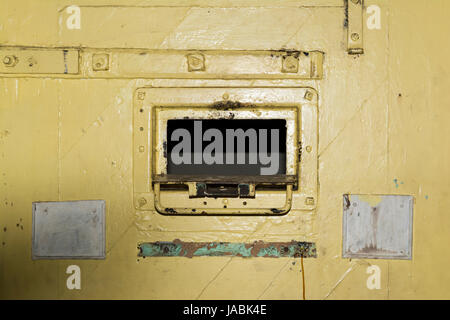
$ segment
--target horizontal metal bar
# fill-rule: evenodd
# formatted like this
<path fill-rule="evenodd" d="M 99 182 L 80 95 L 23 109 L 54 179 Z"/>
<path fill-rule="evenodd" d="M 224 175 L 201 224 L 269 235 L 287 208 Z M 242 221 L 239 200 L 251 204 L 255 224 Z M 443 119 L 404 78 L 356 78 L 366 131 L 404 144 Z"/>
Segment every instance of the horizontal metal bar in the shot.
<path fill-rule="evenodd" d="M 244 175 L 228 176 L 184 175 L 159 174 L 153 176 L 152 181 L 156 183 L 174 183 L 197 182 L 209 183 L 222 184 L 245 184 L 243 183 L 252 184 L 295 184 L 297 181 L 297 175 L 250 175 L 248 176 Z"/>
<path fill-rule="evenodd" d="M 51 48 L 41 49 L 29 49 L 14 47 L 0 47 L 0 74 L 5 75 L 9 74 L 13 75 L 22 74 L 33 74 L 40 75 L 42 74 L 58 76 L 65 75 L 69 75 L 76 76 L 79 72 L 79 64 L 80 50 L 78 49 Z"/>
<path fill-rule="evenodd" d="M 286 198 L 283 206 L 279 207 L 255 208 L 248 207 L 244 208 L 238 207 L 233 208 L 226 206 L 219 208 L 206 208 L 199 210 L 195 207 L 169 207 L 162 204 L 161 201 L 160 183 L 154 183 L 154 204 L 156 211 L 164 215 L 183 215 L 187 214 L 190 215 L 194 213 L 202 214 L 223 215 L 277 215 L 279 216 L 287 214 L 291 209 L 292 205 L 293 189 L 293 185 L 286 185 Z"/>
<path fill-rule="evenodd" d="M 138 254 L 139 257 L 187 257 L 189 258 L 201 256 L 228 256 L 251 257 L 266 257 L 270 258 L 291 257 L 309 257 L 316 258 L 317 256 L 315 243 L 294 241 L 288 242 L 272 242 L 256 241 L 252 243 L 207 242 L 185 242 L 177 239 L 171 242 L 164 242 L 142 243 L 138 244 L 139 253 Z"/>
<path fill-rule="evenodd" d="M 65 78 L 133 79 L 138 78 L 147 79 L 167 78 L 178 79 L 301 79 L 320 80 L 323 76 L 323 59 L 324 53 L 319 51 L 277 50 L 211 50 L 139 49 L 111 48 L 107 49 L 78 47 L 38 47 L 16 46 L 0 46 L 0 77 L 15 77 L 19 76 L 38 77 L 43 74 L 50 77 Z"/>

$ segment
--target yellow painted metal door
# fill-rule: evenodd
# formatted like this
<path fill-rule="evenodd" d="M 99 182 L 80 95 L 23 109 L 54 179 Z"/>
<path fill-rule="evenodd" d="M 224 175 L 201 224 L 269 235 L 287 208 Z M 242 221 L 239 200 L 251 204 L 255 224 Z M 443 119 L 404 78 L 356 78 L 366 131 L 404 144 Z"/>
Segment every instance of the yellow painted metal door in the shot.
<path fill-rule="evenodd" d="M 104 0 L 71 2 L 63 0 L 0 2 L 0 298 L 109 299 L 302 299 L 304 292 L 307 299 L 363 299 L 449 298 L 447 269 L 449 164 L 448 124 L 448 44 L 443 40 L 449 24 L 446 14 L 450 6 L 445 0 L 367 0 L 363 1 L 321 0 L 245 0 L 136 1 Z M 280 178 L 232 180 L 239 197 L 204 196 L 217 181 L 186 177 L 174 180 L 166 175 L 165 136 L 168 119 L 235 119 L 282 119 L 287 121 L 287 174 Z M 357 252 L 347 241 L 365 239 L 360 230 L 377 233 L 386 226 L 380 217 L 398 204 L 392 215 L 405 217 L 405 222 L 392 221 L 392 225 L 404 227 L 409 252 L 391 252 L 374 240 L 374 245 Z M 75 224 L 48 224 L 44 218 L 55 212 L 86 217 L 94 253 L 84 256 L 54 249 L 58 239 L 78 239 Z M 360 227 L 347 227 L 372 207 L 379 211 Z M 80 274 L 80 287 L 69 285 L 68 279 L 73 272 Z M 260 190 L 258 184 L 275 183 L 279 189 Z M 183 184 L 185 189 L 171 189 L 174 182 Z M 380 283 L 371 284 L 374 269 Z M 46 245 L 45 250 L 37 252 L 39 241 Z M 40 237 L 40 232 L 49 232 L 53 238 Z"/>

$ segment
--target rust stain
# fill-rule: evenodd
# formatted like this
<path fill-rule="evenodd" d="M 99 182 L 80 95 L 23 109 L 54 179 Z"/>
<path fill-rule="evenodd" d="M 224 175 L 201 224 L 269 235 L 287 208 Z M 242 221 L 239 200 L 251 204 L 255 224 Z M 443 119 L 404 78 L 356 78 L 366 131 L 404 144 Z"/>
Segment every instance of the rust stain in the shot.
<path fill-rule="evenodd" d="M 228 110 L 232 109 L 253 107 L 257 108 L 255 106 L 249 103 L 243 103 L 236 101 L 220 101 L 211 105 L 211 109 L 212 108 L 220 110 Z"/>
<path fill-rule="evenodd" d="M 175 209 L 171 208 L 165 208 L 165 211 L 168 213 L 172 214 L 176 214 L 177 212 Z"/>
<path fill-rule="evenodd" d="M 348 194 L 344 194 L 343 199 L 344 197 L 344 210 L 348 210 L 349 209 L 351 204 L 350 201 L 349 196 Z"/>
<path fill-rule="evenodd" d="M 145 257 L 180 256 L 190 258 L 197 256 L 235 256 L 248 258 L 249 257 L 267 257 L 271 258 L 288 257 L 317 257 L 315 243 L 293 241 L 289 242 L 272 242 L 256 241 L 252 243 L 207 242 L 186 242 L 176 239 L 171 242 L 142 243 L 138 245 L 139 251 L 138 256 Z"/>

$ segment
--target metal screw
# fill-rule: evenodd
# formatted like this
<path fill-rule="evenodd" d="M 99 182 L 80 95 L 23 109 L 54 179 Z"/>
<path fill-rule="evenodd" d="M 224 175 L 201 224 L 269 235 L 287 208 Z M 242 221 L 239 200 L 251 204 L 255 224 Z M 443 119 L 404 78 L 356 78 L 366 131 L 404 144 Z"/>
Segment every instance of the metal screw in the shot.
<path fill-rule="evenodd" d="M 352 33 L 351 35 L 351 39 L 354 41 L 360 40 L 358 39 L 360 38 L 358 33 Z"/>
<path fill-rule="evenodd" d="M 225 100 L 228 100 L 229 98 L 229 94 L 228 93 L 224 93 L 222 97 L 224 101 Z"/>
<path fill-rule="evenodd" d="M 312 151 L 312 147 L 310 146 L 306 146 L 306 150 L 307 152 L 311 152 Z"/>

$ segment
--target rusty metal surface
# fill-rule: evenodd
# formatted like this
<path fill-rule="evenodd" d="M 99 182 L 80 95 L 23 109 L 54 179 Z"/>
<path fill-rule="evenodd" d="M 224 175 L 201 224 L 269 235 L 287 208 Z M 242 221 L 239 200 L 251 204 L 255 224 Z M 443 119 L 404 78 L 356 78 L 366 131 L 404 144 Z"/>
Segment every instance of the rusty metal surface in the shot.
<path fill-rule="evenodd" d="M 201 256 L 228 256 L 251 257 L 266 257 L 270 258 L 291 257 L 303 257 L 316 258 L 317 256 L 315 243 L 294 241 L 288 242 L 272 242 L 256 241 L 252 243 L 205 242 L 185 242 L 177 239 L 171 242 L 140 243 L 138 246 L 139 252 L 138 257 L 187 257 L 189 258 Z"/>
<path fill-rule="evenodd" d="M 413 197 L 406 195 L 349 195 L 347 194 L 343 196 L 343 257 L 348 258 L 396 259 L 412 259 L 412 227 L 413 205 Z"/>
<path fill-rule="evenodd" d="M 295 184 L 297 180 L 297 175 L 291 175 L 255 176 L 247 176 L 243 175 L 233 176 L 212 176 L 190 175 L 158 174 L 153 176 L 153 181 L 160 183 L 170 183 L 193 182 L 215 183 L 226 184 L 248 183 L 261 184 Z"/>

